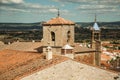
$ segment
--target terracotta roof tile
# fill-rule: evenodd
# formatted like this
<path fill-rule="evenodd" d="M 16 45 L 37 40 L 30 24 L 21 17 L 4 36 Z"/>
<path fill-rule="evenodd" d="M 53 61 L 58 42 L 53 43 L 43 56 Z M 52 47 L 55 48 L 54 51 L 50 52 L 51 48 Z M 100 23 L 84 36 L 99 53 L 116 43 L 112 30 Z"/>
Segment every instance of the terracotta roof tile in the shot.
<path fill-rule="evenodd" d="M 49 60 L 46 60 L 45 58 L 45 54 L 41 54 L 36 52 L 19 51 L 15 50 L 9 50 L 8 49 L 0 51 L 0 80 L 14 80 L 14 78 L 23 76 L 31 73 L 37 70 L 41 70 L 49 67 L 64 61 L 68 59 L 68 58 L 61 56 L 57 55 L 53 55 L 53 59 Z M 18 80 L 17 78 L 16 80 Z"/>
<path fill-rule="evenodd" d="M 105 54 L 101 54 L 101 60 L 106 61 L 110 60 L 112 58 L 110 56 Z"/>
<path fill-rule="evenodd" d="M 57 18 L 53 18 L 45 23 L 42 24 L 45 25 L 57 25 L 61 24 L 66 25 L 74 25 L 75 23 L 71 21 L 67 20 L 63 19 L 65 18 L 59 17 L 55 17 Z"/>
<path fill-rule="evenodd" d="M 95 52 L 95 50 L 90 48 L 85 47 L 81 47 L 79 44 L 75 44 L 74 51 L 75 53 L 84 52 Z"/>

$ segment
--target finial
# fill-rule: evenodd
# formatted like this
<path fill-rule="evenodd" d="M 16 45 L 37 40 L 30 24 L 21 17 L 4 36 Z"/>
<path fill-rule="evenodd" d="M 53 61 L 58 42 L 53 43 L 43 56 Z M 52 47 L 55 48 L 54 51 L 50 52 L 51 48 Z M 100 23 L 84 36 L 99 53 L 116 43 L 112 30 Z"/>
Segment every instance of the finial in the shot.
<path fill-rule="evenodd" d="M 58 18 L 60 16 L 59 9 L 58 7 Z"/>
<path fill-rule="evenodd" d="M 97 19 L 96 18 L 96 12 L 95 15 L 95 23 Z"/>

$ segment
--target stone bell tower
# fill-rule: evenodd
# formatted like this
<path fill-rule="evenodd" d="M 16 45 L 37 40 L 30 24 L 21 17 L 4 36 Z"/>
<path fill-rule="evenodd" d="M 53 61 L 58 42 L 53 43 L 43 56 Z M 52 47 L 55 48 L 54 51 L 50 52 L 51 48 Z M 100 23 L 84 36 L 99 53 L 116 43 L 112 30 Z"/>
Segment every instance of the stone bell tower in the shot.
<path fill-rule="evenodd" d="M 96 14 L 95 17 L 95 22 L 92 28 L 92 41 L 91 39 L 92 43 L 91 41 L 92 45 L 91 43 L 91 48 L 95 49 L 95 45 L 96 41 L 100 41 L 100 29 L 96 21 Z"/>
<path fill-rule="evenodd" d="M 53 53 L 61 53 L 61 49 L 63 45 L 64 46 L 66 44 L 73 45 L 74 43 L 74 27 L 75 23 L 71 21 L 67 20 L 63 19 L 65 18 L 60 17 L 60 14 L 58 9 L 58 13 L 57 17 L 53 18 L 50 20 L 44 23 L 43 24 L 43 53 L 48 45 L 48 42 L 51 47 L 52 47 Z"/>
<path fill-rule="evenodd" d="M 100 66 L 101 52 L 101 46 L 100 33 L 100 29 L 96 21 L 96 13 L 95 16 L 95 22 L 92 28 L 92 37 L 91 44 L 91 48 L 96 50 L 95 57 L 95 64 L 99 66 Z"/>

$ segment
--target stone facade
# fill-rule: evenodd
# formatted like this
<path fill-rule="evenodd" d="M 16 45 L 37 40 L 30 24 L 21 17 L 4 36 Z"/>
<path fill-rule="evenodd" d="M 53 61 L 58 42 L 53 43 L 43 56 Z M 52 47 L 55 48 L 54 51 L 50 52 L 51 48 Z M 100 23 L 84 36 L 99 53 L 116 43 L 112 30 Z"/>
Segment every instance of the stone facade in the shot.
<path fill-rule="evenodd" d="M 74 44 L 74 26 L 75 24 L 73 22 L 66 20 L 65 19 L 58 16 L 59 17 L 54 18 L 43 24 L 43 52 L 45 52 L 47 46 L 51 46 L 52 48 L 53 53 L 56 53 L 61 54 L 61 48 L 65 45 L 67 44 L 72 45 Z"/>
<path fill-rule="evenodd" d="M 96 17 L 95 20 L 95 22 L 92 29 L 92 40 L 91 41 L 92 45 L 91 43 L 91 48 L 96 50 L 95 55 L 95 64 L 99 66 L 100 66 L 100 62 L 101 58 L 100 55 L 101 57 L 101 44 L 100 35 L 101 33 L 99 32 L 101 32 L 99 27 L 96 21 Z"/>
<path fill-rule="evenodd" d="M 53 26 L 44 26 L 43 29 L 43 42 L 44 46 L 48 46 L 48 42 L 50 46 L 61 46 L 61 47 L 68 43 L 71 45 L 75 44 L 74 43 L 74 26 L 72 25 L 57 25 Z"/>
<path fill-rule="evenodd" d="M 94 52 L 90 52 L 90 53 L 76 54 L 75 55 L 74 59 L 81 62 L 85 62 L 86 63 L 95 65 L 95 53 Z"/>

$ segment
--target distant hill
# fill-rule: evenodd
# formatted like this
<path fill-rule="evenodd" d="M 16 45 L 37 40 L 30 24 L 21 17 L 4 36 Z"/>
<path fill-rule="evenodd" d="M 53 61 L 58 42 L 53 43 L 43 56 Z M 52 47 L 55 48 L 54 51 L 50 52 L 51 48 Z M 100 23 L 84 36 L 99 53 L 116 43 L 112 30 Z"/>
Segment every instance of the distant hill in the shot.
<path fill-rule="evenodd" d="M 37 30 L 42 29 L 42 22 L 38 22 L 36 23 L 0 23 L 0 31 L 3 30 Z M 120 29 L 120 21 L 116 21 L 118 22 L 98 22 L 98 24 L 101 28 L 108 29 Z M 94 23 L 95 22 L 76 22 L 76 27 L 84 27 L 82 28 L 92 27 Z"/>
<path fill-rule="evenodd" d="M 41 29 L 42 27 L 41 23 L 42 24 L 41 22 L 38 23 L 0 23 L 0 30 L 35 30 L 33 29 L 37 30 L 35 29 Z"/>
<path fill-rule="evenodd" d="M 37 23 L 0 23 L 0 40 L 6 42 L 12 40 L 10 41 L 16 40 L 16 39 L 29 41 L 30 40 L 41 40 L 43 37 L 43 30 L 42 23 L 44 22 L 39 22 Z M 116 22 L 98 22 L 98 25 L 102 28 L 101 31 L 101 39 L 104 40 L 119 40 L 120 38 L 120 21 Z M 93 26 L 94 22 L 76 22 L 75 29 L 75 41 L 77 42 L 81 42 L 83 40 L 90 41 L 91 39 L 91 30 L 89 28 Z"/>
<path fill-rule="evenodd" d="M 99 26 L 100 27 L 106 29 L 120 29 L 120 21 L 115 21 L 117 22 L 97 22 Z M 95 22 L 76 22 L 77 26 L 80 27 L 84 27 L 84 28 L 88 27 L 92 27 L 94 23 Z"/>

